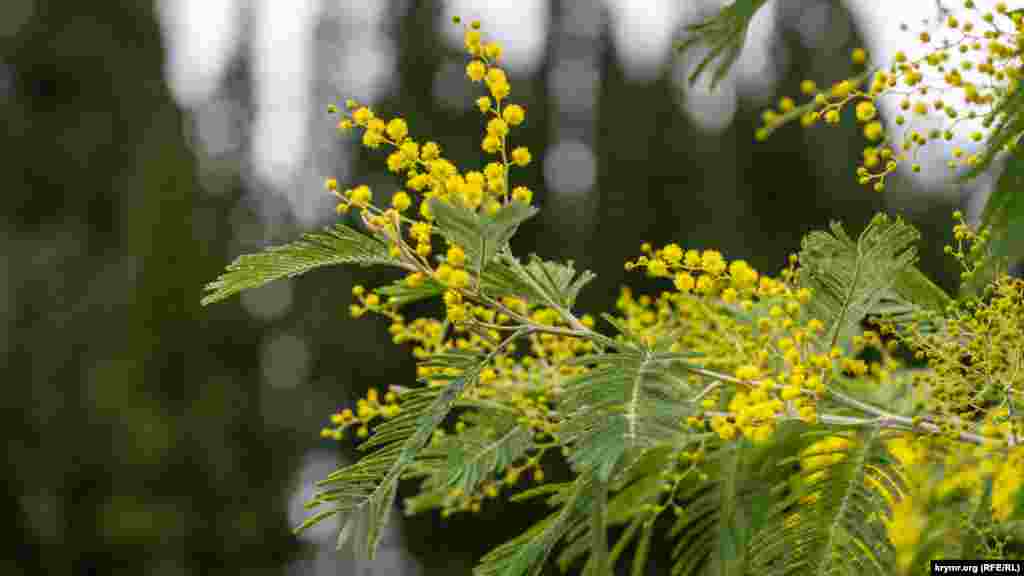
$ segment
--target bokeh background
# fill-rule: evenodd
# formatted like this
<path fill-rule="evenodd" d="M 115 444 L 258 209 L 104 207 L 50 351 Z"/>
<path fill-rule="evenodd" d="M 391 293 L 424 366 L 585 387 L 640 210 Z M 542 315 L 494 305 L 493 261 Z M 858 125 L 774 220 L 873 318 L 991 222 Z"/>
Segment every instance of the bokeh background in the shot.
<path fill-rule="evenodd" d="M 921 267 L 951 290 L 957 269 L 941 255 L 955 207 L 976 214 L 991 178 L 963 187 L 951 184 L 937 153 L 920 176 L 900 170 L 882 195 L 856 185 L 853 170 L 864 143 L 850 118 L 839 128 L 784 128 L 765 143 L 753 142 L 760 112 L 783 95 L 797 95 L 800 79 L 832 82 L 853 71 L 848 52 L 862 44 L 880 61 L 911 38 L 897 27 L 940 17 L 942 6 L 931 0 L 882 1 L 774 0 L 759 14 L 738 65 L 716 92 L 684 84 L 700 53 L 676 57 L 670 47 L 684 25 L 714 13 L 724 2 L 708 0 L 140 0 L 136 1 L 4 0 L 0 4 L 0 162 L 0 354 L 4 387 L 0 433 L 5 440 L 0 511 L 5 527 L 0 573 L 97 575 L 260 574 L 466 574 L 482 553 L 526 527 L 537 507 L 490 504 L 477 518 L 425 516 L 392 520 L 379 560 L 359 563 L 333 550 L 337 524 L 329 521 L 297 538 L 289 530 L 301 521 L 313 482 L 352 458 L 354 451 L 317 435 L 332 411 L 352 403 L 370 387 L 412 383 L 415 368 L 407 351 L 391 343 L 383 321 L 347 318 L 352 284 L 380 281 L 374 272 L 339 267 L 280 282 L 208 308 L 199 307 L 201 288 L 238 255 L 288 241 L 336 219 L 323 180 L 370 184 L 384 200 L 397 185 L 376 156 L 336 132 L 325 106 L 353 97 L 388 115 L 402 113 L 417 137 L 433 136 L 460 165 L 481 165 L 480 124 L 453 15 L 478 19 L 505 47 L 514 100 L 526 106 L 528 121 L 514 136 L 534 152 L 535 163 L 519 173 L 543 211 L 512 241 L 515 251 L 571 260 L 599 275 L 578 301 L 583 311 L 610 310 L 621 284 L 651 285 L 621 267 L 645 241 L 715 249 L 775 272 L 806 232 L 840 218 L 855 234 L 877 210 L 902 214 L 922 230 Z"/>

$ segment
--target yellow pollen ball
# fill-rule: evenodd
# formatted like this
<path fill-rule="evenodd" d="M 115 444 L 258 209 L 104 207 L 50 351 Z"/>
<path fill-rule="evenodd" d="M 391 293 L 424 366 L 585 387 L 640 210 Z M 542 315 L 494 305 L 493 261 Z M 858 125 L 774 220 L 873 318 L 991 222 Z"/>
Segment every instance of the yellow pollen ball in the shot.
<path fill-rule="evenodd" d="M 849 95 L 853 88 L 852 84 L 849 80 L 844 80 L 837 83 L 832 87 L 831 92 L 833 97 L 840 98 L 845 98 Z"/>
<path fill-rule="evenodd" d="M 512 104 L 503 109 L 502 116 L 505 122 L 512 126 L 518 126 L 525 120 L 525 112 L 523 108 L 516 104 Z"/>
<path fill-rule="evenodd" d="M 873 119 L 876 115 L 876 109 L 873 103 L 870 101 L 865 100 L 858 103 L 856 107 L 856 115 L 859 121 L 863 122 L 867 122 Z"/>
<path fill-rule="evenodd" d="M 465 264 L 465 253 L 459 246 L 451 246 L 447 252 L 446 257 L 448 263 L 453 266 L 460 267 Z"/>
<path fill-rule="evenodd" d="M 502 54 L 502 49 L 500 45 L 496 43 L 489 43 L 484 46 L 484 54 L 488 59 L 492 60 L 496 60 L 500 58 Z"/>
<path fill-rule="evenodd" d="M 466 66 L 466 73 L 472 82 L 479 82 L 483 80 L 486 73 L 486 66 L 481 60 L 473 60 Z"/>
<path fill-rule="evenodd" d="M 525 187 L 520 186 L 513 189 L 512 194 L 512 199 L 520 202 L 524 204 L 529 204 L 532 200 L 532 191 Z"/>
<path fill-rule="evenodd" d="M 518 147 L 512 151 L 512 158 L 513 162 L 519 166 L 526 166 L 530 162 L 531 158 L 530 152 L 527 148 L 523 147 Z"/>
<path fill-rule="evenodd" d="M 408 135 L 408 128 L 406 122 L 400 118 L 393 119 L 387 124 L 386 131 L 388 135 L 393 141 L 400 142 Z"/>
<path fill-rule="evenodd" d="M 411 200 L 408 194 L 404 191 L 400 191 L 395 193 L 392 199 L 392 206 L 400 212 L 404 211 L 409 208 L 411 204 Z"/>
<path fill-rule="evenodd" d="M 489 135 L 499 138 L 506 136 L 508 132 L 508 124 L 503 120 L 499 118 L 493 118 L 488 122 L 486 130 Z"/>
<path fill-rule="evenodd" d="M 686 272 L 678 272 L 674 278 L 674 284 L 680 292 L 690 292 L 695 286 L 695 281 L 692 275 Z"/>
<path fill-rule="evenodd" d="M 871 122 L 864 127 L 864 135 L 868 140 L 875 141 L 879 140 L 883 134 L 883 130 L 882 126 L 879 122 L 875 121 L 876 122 Z"/>
<path fill-rule="evenodd" d="M 481 146 L 484 151 L 492 154 L 497 152 L 501 147 L 501 140 L 495 136 L 489 135 L 483 139 Z"/>

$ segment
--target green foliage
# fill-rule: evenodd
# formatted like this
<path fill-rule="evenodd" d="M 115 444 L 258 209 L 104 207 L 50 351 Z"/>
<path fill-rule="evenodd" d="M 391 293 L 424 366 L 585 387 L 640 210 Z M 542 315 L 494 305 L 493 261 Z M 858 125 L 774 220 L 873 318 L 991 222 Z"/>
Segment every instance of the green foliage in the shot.
<path fill-rule="evenodd" d="M 893 542 L 894 502 L 914 503 L 899 458 L 886 443 L 889 431 L 927 433 L 952 443 L 1002 441 L 997 422 L 940 422 L 913 401 L 914 375 L 905 370 L 873 379 L 851 353 L 862 319 L 883 315 L 895 324 L 920 330 L 923 311 L 937 324 L 953 300 L 915 267 L 917 230 L 900 220 L 877 215 L 854 241 L 838 222 L 804 237 L 796 271 L 786 269 L 780 282 L 741 266 L 730 267 L 719 253 L 645 248 L 644 265 L 651 276 L 672 280 L 676 288 L 652 305 L 623 302 L 644 310 L 624 317 L 601 315 L 618 335 L 604 336 L 571 312 L 578 295 L 594 274 L 532 255 L 525 264 L 511 253 L 509 239 L 537 209 L 511 200 L 488 216 L 451 191 L 424 199 L 431 221 L 418 222 L 421 247 L 438 237 L 463 250 L 475 283 L 463 269 L 452 282 L 405 243 L 398 214 L 370 216 L 373 231 L 395 226 L 377 239 L 344 227 L 236 261 L 208 290 L 204 303 L 324 265 L 347 263 L 399 265 L 416 276 L 374 290 L 388 301 L 386 312 L 402 331 L 398 307 L 441 296 L 447 311 L 433 353 L 417 348 L 423 386 L 402 391 L 399 415 L 377 426 L 359 461 L 329 475 L 311 504 L 330 506 L 298 527 L 298 531 L 333 514 L 346 515 L 338 546 L 352 538 L 359 553 L 373 557 L 400 479 L 421 478 L 421 493 L 405 502 L 408 513 L 448 507 L 452 499 L 495 487 L 506 470 L 516 479 L 552 448 L 560 450 L 576 476 L 572 481 L 538 486 L 510 497 L 513 502 L 543 496 L 554 511 L 526 531 L 482 557 L 476 576 L 537 575 L 561 543 L 557 562 L 565 571 L 582 562 L 584 575 L 609 575 L 633 545 L 632 574 L 643 575 L 662 513 L 675 515 L 669 532 L 673 575 L 886 575 L 895 573 L 902 552 Z M 702 41 L 711 46 L 690 82 L 718 59 L 711 84 L 719 82 L 739 55 L 749 23 L 765 0 L 736 0 L 707 22 L 692 26 L 683 51 Z M 1013 160 L 983 218 L 996 230 L 996 249 L 1005 256 L 1019 249 L 1021 167 Z M 909 540 L 920 558 L 946 550 L 931 525 Z M 990 486 L 968 519 L 982 532 L 992 526 L 993 490 Z M 488 58 L 471 28 L 466 37 L 475 57 Z M 380 122 L 400 144 L 406 125 Z M 501 382 L 485 396 L 470 388 L 486 381 Z M 457 407 L 456 433 L 445 433 L 446 420 Z M 625 526 L 621 538 L 609 543 L 609 527 Z M 501 93 L 504 73 L 487 81 Z M 982 549 L 981 536 L 963 549 Z M 946 529 L 957 520 L 936 516 Z M 494 122 L 488 134 L 508 129 Z M 524 339 L 527 351 L 511 352 Z M 899 520 L 916 530 L 913 517 Z M 1009 419 L 1015 402 L 1007 398 Z M 849 354 L 832 353 L 837 344 Z"/>
<path fill-rule="evenodd" d="M 529 530 L 485 555 L 476 571 L 479 576 L 538 574 L 559 543 L 565 542 L 557 562 L 565 570 L 585 558 L 584 574 L 607 574 L 633 544 L 632 574 L 643 574 L 661 512 L 671 509 L 676 517 L 667 535 L 672 541 L 673 574 L 888 574 L 894 558 L 883 521 L 890 513 L 883 493 L 897 490 L 899 476 L 879 441 L 879 426 L 845 432 L 848 443 L 825 453 L 842 456 L 808 467 L 801 456 L 814 440 L 838 434 L 826 426 L 782 422 L 769 443 L 727 442 L 703 429 L 684 425 L 699 411 L 697 402 L 707 381 L 689 377 L 708 374 L 701 354 L 676 350 L 678 329 L 651 339 L 622 319 L 603 315 L 620 334 L 614 339 L 581 328 L 574 333 L 602 346 L 595 353 L 568 359 L 563 366 L 587 369 L 562 383 L 555 410 L 562 417 L 555 441 L 578 476 L 573 482 L 541 486 L 512 497 L 516 501 L 543 495 L 556 510 Z M 518 413 L 505 404 L 464 396 L 499 350 L 545 326 L 523 325 L 486 355 L 454 349 L 431 355 L 420 366 L 444 369 L 418 387 L 401 392 L 401 414 L 381 424 L 361 447 L 368 454 L 320 482 L 311 507 L 328 506 L 297 527 L 298 531 L 336 513 L 346 516 L 338 546 L 351 539 L 359 553 L 372 557 L 388 518 L 399 478 L 422 478 L 421 492 L 404 503 L 407 514 L 445 506 L 452 495 L 477 493 L 505 469 L 539 449 L 534 431 Z M 909 323 L 920 310 L 939 311 L 949 298 L 913 267 L 916 230 L 901 221 L 878 216 L 854 242 L 837 222 L 829 233 L 812 232 L 804 239 L 798 278 L 800 286 L 813 289 L 808 311 L 827 322 L 825 341 L 847 340 L 865 314 L 903 315 Z M 592 274 L 533 256 L 525 266 L 507 251 L 507 235 L 532 212 L 516 208 L 505 217 L 488 220 L 447 205 L 436 210 L 441 236 L 468 248 L 483 268 L 481 291 L 494 299 L 512 295 L 572 318 L 571 305 Z M 266 254 L 301 255 L 306 269 L 334 261 L 385 259 L 385 245 L 342 227 L 345 244 L 317 260 L 310 240 L 247 260 L 249 278 L 270 279 L 281 270 L 280 260 Z M 376 290 L 399 305 L 436 297 L 446 288 L 429 277 L 415 288 L 398 282 Z M 731 315 L 753 324 L 779 306 L 779 298 L 767 297 L 746 312 L 735 310 Z M 459 433 L 438 435 L 437 431 L 455 406 L 461 406 Z M 834 405 L 870 409 L 871 405 L 836 393 Z M 625 525 L 622 538 L 610 544 L 607 529 Z M 831 415 L 829 422 L 855 424 L 858 419 Z M 236 291 L 258 282 L 235 280 Z M 362 246 L 358 260 L 351 246 Z"/>
<path fill-rule="evenodd" d="M 799 472 L 775 486 L 774 493 L 785 496 L 774 503 L 764 526 L 751 543 L 751 573 L 777 575 L 816 574 L 875 574 L 882 576 L 893 573 L 894 555 L 882 519 L 887 517 L 888 506 L 883 496 L 866 481 L 870 472 L 888 479 L 895 476 L 875 428 L 860 434 L 849 434 L 852 439 L 846 446 L 815 451 L 817 464 L 800 466 Z M 779 467 L 794 465 L 794 458 L 779 460 Z M 804 435 L 810 439 L 822 438 L 822 433 Z"/>
<path fill-rule="evenodd" d="M 901 283 L 902 291 L 893 289 L 896 280 L 909 270 L 916 257 L 916 251 L 910 245 L 920 237 L 915 229 L 899 220 L 891 221 L 884 215 L 874 217 L 855 243 L 837 221 L 831 225 L 832 233 L 811 232 L 804 238 L 800 255 L 800 284 L 814 291 L 809 307 L 811 315 L 824 320 L 833 345 L 839 342 L 846 343 L 853 335 L 861 319 L 880 303 L 884 295 L 895 292 L 905 298 L 919 298 L 911 283 Z M 912 300 L 905 304 L 917 304 Z"/>
<path fill-rule="evenodd" d="M 596 276 L 587 270 L 577 274 L 574 268 L 574 264 L 571 260 L 564 264 L 543 260 L 532 254 L 529 263 L 523 267 L 515 258 L 508 259 L 529 291 L 520 294 L 533 301 L 566 309 L 572 308 L 580 290 Z"/>
<path fill-rule="evenodd" d="M 580 290 L 594 278 L 594 274 L 588 271 L 576 272 L 573 261 L 569 261 L 564 264 L 543 260 L 535 255 L 531 255 L 528 264 L 524 265 L 508 252 L 502 252 L 499 259 L 487 266 L 482 276 L 483 288 L 484 292 L 494 295 L 511 295 L 526 299 L 530 303 L 547 305 L 564 309 L 571 309 Z"/>
<path fill-rule="evenodd" d="M 1018 151 L 1008 158 L 1004 168 L 982 212 L 979 227 L 990 231 L 989 249 L 990 257 L 964 285 L 962 290 L 967 294 L 978 294 L 984 287 L 992 282 L 1001 270 L 1024 259 L 1024 160 Z M 1024 99 L 1019 105 L 1024 109 Z"/>
<path fill-rule="evenodd" d="M 517 421 L 516 414 L 493 404 L 483 405 L 476 403 L 475 409 L 464 414 L 461 421 L 469 426 L 461 433 L 448 435 L 438 438 L 421 452 L 411 470 L 409 477 L 424 477 L 419 494 L 406 500 L 405 509 L 408 514 L 414 514 L 441 506 L 447 495 L 454 490 L 467 494 L 477 491 L 483 481 L 493 477 L 525 454 L 534 447 L 533 435 L 530 429 Z"/>
<path fill-rule="evenodd" d="M 416 389 L 403 395 L 403 410 L 399 416 L 379 426 L 373 437 L 361 447 L 365 450 L 376 449 L 373 453 L 362 458 L 354 464 L 333 473 L 317 485 L 325 489 L 314 497 L 313 504 L 331 503 L 331 509 L 319 513 L 295 529 L 299 532 L 322 519 L 338 513 L 347 515 L 338 539 L 339 549 L 352 537 L 356 551 L 373 559 L 383 529 L 389 518 L 399 480 L 407 471 L 424 445 L 451 409 L 458 395 L 477 378 L 483 359 L 469 354 L 449 354 L 432 357 L 430 364 L 456 369 L 460 375 L 451 378 L 446 386 Z"/>
<path fill-rule="evenodd" d="M 693 358 L 694 354 L 682 354 L 649 348 L 636 351 L 624 347 L 619 352 L 581 358 L 580 362 L 598 362 L 597 367 L 567 383 L 558 407 L 561 413 L 568 415 L 562 431 L 564 441 L 575 446 L 569 461 L 578 470 L 593 469 L 599 481 L 607 482 L 626 456 L 663 443 L 678 444 L 685 441 L 685 435 L 678 425 L 694 412 L 686 394 L 692 394 L 676 375 L 668 370 L 671 364 Z"/>
<path fill-rule="evenodd" d="M 504 206 L 493 216 L 478 214 L 463 206 L 431 199 L 430 208 L 435 217 L 441 233 L 450 242 L 463 248 L 473 269 L 480 272 L 508 242 L 520 225 L 537 213 L 537 208 L 518 202 L 513 202 Z"/>
<path fill-rule="evenodd" d="M 681 54 L 701 44 L 707 45 L 709 51 L 688 78 L 690 85 L 694 84 L 710 65 L 720 59 L 712 74 L 711 85 L 712 89 L 724 78 L 741 53 L 749 26 L 758 10 L 766 4 L 766 0 L 736 0 L 724 8 L 715 16 L 703 22 L 688 26 L 685 31 L 691 36 L 679 43 L 676 48 Z"/>
<path fill-rule="evenodd" d="M 415 302 L 435 298 L 441 295 L 444 290 L 444 286 L 431 278 L 426 278 L 420 285 L 413 287 L 403 280 L 396 281 L 390 284 L 375 288 L 374 292 L 383 297 L 388 303 L 397 307 L 402 307 Z"/>
<path fill-rule="evenodd" d="M 548 499 L 549 504 L 557 505 L 559 509 L 528 529 L 521 535 L 501 545 L 485 555 L 474 572 L 475 576 L 517 576 L 522 575 L 535 576 L 541 572 L 545 561 L 555 546 L 573 527 L 586 520 L 592 506 L 592 476 L 588 474 L 580 474 L 574 482 L 560 486 L 561 490 Z"/>
<path fill-rule="evenodd" d="M 398 261 L 388 255 L 387 246 L 381 241 L 338 223 L 332 228 L 325 229 L 321 232 L 305 234 L 301 240 L 281 246 L 272 247 L 260 253 L 240 256 L 214 281 L 205 286 L 207 293 L 200 302 L 205 305 L 223 300 L 239 292 L 261 286 L 275 280 L 297 276 L 319 267 L 351 263 L 367 266 L 380 264 L 397 265 Z"/>

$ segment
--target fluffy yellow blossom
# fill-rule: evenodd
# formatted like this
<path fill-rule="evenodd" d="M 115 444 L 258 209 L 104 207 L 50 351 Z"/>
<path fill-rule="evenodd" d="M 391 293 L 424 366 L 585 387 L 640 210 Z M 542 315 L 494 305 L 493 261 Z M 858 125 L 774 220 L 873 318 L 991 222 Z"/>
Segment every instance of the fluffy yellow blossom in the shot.
<path fill-rule="evenodd" d="M 487 124 L 486 130 L 488 135 L 494 136 L 498 138 L 502 138 L 508 134 L 508 125 L 502 118 L 492 118 Z"/>
<path fill-rule="evenodd" d="M 993 478 L 992 508 L 993 518 L 999 521 L 1004 521 L 1010 518 L 1016 508 L 1020 491 L 1024 485 L 1024 447 L 1017 447 L 1011 453 L 999 466 Z"/>
<path fill-rule="evenodd" d="M 354 111 L 352 117 L 356 124 L 362 125 L 366 125 L 374 116 L 372 112 L 369 108 L 365 107 L 361 107 Z"/>
<path fill-rule="evenodd" d="M 533 192 L 529 188 L 522 186 L 517 186 L 512 191 L 512 199 L 525 204 L 531 204 Z"/>
<path fill-rule="evenodd" d="M 420 158 L 424 161 L 430 161 L 438 159 L 440 155 L 440 146 L 436 143 L 431 141 L 424 144 L 420 152 Z"/>
<path fill-rule="evenodd" d="M 674 278 L 674 284 L 679 291 L 684 293 L 689 292 L 694 289 L 696 282 L 692 275 L 687 272 L 678 272 Z"/>
<path fill-rule="evenodd" d="M 880 139 L 883 133 L 882 125 L 879 122 L 875 121 L 867 124 L 864 128 L 864 137 L 871 141 L 876 141 Z"/>
<path fill-rule="evenodd" d="M 456 267 L 462 267 L 465 263 L 466 258 L 465 253 L 459 246 L 451 246 L 446 253 L 446 260 L 449 265 Z"/>
<path fill-rule="evenodd" d="M 493 43 L 487 43 L 483 48 L 483 52 L 486 57 L 487 58 L 492 61 L 498 60 L 502 54 L 502 49 L 500 45 L 492 42 Z"/>
<path fill-rule="evenodd" d="M 464 39 L 465 47 L 471 54 L 475 54 L 479 51 L 481 43 L 481 33 L 477 30 L 473 29 L 465 31 Z"/>
<path fill-rule="evenodd" d="M 408 194 L 403 191 L 397 191 L 392 198 L 392 206 L 400 212 L 402 212 L 409 208 L 411 204 L 411 200 Z"/>
<path fill-rule="evenodd" d="M 401 142 L 408 134 L 408 128 L 406 122 L 400 118 L 394 118 L 386 125 L 386 131 L 389 137 L 395 142 Z"/>
<path fill-rule="evenodd" d="M 725 261 L 720 252 L 713 250 L 705 250 L 701 256 L 701 263 L 704 270 L 713 275 L 720 275 L 725 271 L 727 266 Z"/>
<path fill-rule="evenodd" d="M 485 152 L 493 154 L 497 152 L 502 146 L 501 139 L 497 137 L 492 135 L 488 135 L 482 140 L 481 147 Z"/>
<path fill-rule="evenodd" d="M 518 126 L 525 120 L 525 110 L 519 105 L 515 104 L 511 104 L 502 111 L 502 117 L 510 126 Z"/>
<path fill-rule="evenodd" d="M 472 82 L 479 82 L 483 81 L 487 70 L 485 64 L 481 61 L 477 60 L 473 60 L 466 66 L 466 73 Z"/>
<path fill-rule="evenodd" d="M 862 123 L 867 122 L 875 118 L 877 112 L 873 103 L 867 99 L 858 103 L 855 110 L 857 119 Z"/>
<path fill-rule="evenodd" d="M 680 263 L 683 257 L 684 253 L 678 244 L 670 243 L 663 248 L 661 252 L 661 258 L 671 265 L 676 265 Z"/>
<path fill-rule="evenodd" d="M 512 151 L 511 156 L 513 162 L 520 167 L 525 166 L 530 163 L 531 157 L 529 150 L 525 147 L 517 147 Z"/>
<path fill-rule="evenodd" d="M 349 197 L 352 203 L 357 206 L 364 206 L 368 204 L 372 201 L 372 192 L 368 186 L 364 185 L 360 185 L 351 191 Z"/>
<path fill-rule="evenodd" d="M 836 98 L 847 98 L 853 89 L 853 84 L 848 80 L 843 80 L 833 85 L 831 92 L 832 96 Z"/>

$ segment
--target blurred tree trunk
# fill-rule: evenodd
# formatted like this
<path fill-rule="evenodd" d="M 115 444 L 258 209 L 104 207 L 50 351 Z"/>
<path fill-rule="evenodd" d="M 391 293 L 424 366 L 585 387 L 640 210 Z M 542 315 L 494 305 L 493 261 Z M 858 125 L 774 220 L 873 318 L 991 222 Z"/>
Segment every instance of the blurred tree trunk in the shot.
<path fill-rule="evenodd" d="M 174 105 L 163 78 L 164 53 L 151 2 L 80 3 L 39 0 L 34 16 L 16 36 L 5 40 L 15 78 L 12 98 L 0 101 L 4 160 L 9 176 L 3 195 L 3 258 L 9 282 L 3 317 L 5 373 L 2 432 L 8 443 L 7 489 L 2 497 L 21 570 L 53 574 L 239 573 L 243 569 L 278 574 L 294 546 L 285 515 L 284 490 L 295 461 L 291 440 L 264 425 L 259 414 L 258 332 L 236 304 L 201 310 L 199 289 L 226 264 L 230 226 L 226 215 L 237 198 L 213 198 L 201 192 L 195 176 L 196 162 L 183 137 L 183 115 Z"/>

